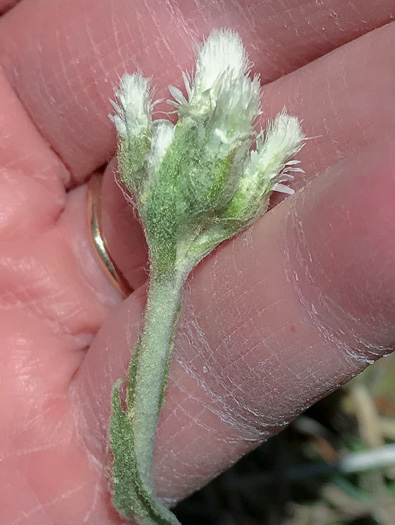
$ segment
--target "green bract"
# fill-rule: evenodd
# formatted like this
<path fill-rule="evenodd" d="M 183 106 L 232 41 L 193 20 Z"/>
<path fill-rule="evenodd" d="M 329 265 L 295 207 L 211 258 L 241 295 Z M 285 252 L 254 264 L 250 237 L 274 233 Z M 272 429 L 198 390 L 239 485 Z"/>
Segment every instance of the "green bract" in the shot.
<path fill-rule="evenodd" d="M 282 112 L 267 127 L 265 132 L 256 133 L 253 126 L 260 112 L 260 85 L 257 77 L 250 78 L 251 65 L 239 36 L 230 30 L 215 30 L 197 51 L 196 72 L 193 79 L 184 73 L 186 96 L 176 87 L 169 87 L 174 100 L 168 102 L 175 107 L 179 117 L 176 126 L 166 120 L 152 121 L 153 100 L 149 81 L 140 74 L 124 75 L 116 92 L 115 115 L 111 116 L 118 131 L 118 156 L 121 179 L 133 196 L 144 228 L 149 250 L 150 284 L 143 328 L 133 354 L 127 378 L 125 408 L 120 397 L 121 380 L 116 383 L 113 390 L 110 439 L 113 455 L 112 493 L 114 505 L 120 514 L 141 524 L 177 524 L 176 517 L 156 498 L 152 478 L 152 456 L 156 429 L 167 382 L 167 375 L 185 280 L 194 266 L 218 244 L 249 226 L 266 210 L 270 191 L 293 192 L 282 183 L 293 179 L 292 172 L 300 170 L 292 158 L 302 147 L 303 136 L 298 119 Z"/>

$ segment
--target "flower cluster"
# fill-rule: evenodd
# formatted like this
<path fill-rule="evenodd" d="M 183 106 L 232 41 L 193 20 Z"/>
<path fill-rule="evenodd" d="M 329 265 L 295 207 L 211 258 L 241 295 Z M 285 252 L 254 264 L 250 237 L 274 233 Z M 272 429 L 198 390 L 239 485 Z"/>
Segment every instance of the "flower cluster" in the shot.
<path fill-rule="evenodd" d="M 170 244 L 176 251 L 170 259 L 187 254 L 202 257 L 207 250 L 249 225 L 266 210 L 270 191 L 293 192 L 285 183 L 293 179 L 292 171 L 300 171 L 292 157 L 301 149 L 304 137 L 298 119 L 282 112 L 260 133 L 255 133 L 254 124 L 261 112 L 259 78 L 250 76 L 251 64 L 239 35 L 231 30 L 215 30 L 197 50 L 196 69 L 194 76 L 183 73 L 186 95 L 173 85 L 169 88 L 174 100 L 167 102 L 176 108 L 179 118 L 175 126 L 168 120 L 152 120 L 153 92 L 149 82 L 138 73 L 121 77 L 120 89 L 116 93 L 115 114 L 112 118 L 119 133 L 119 155 L 121 176 L 127 187 L 135 195 L 148 240 L 159 241 L 157 235 L 150 235 L 150 223 L 173 229 L 169 236 L 175 236 Z M 158 192 L 173 196 L 158 206 Z M 162 214 L 170 214 L 176 224 L 171 226 Z M 151 194 L 158 213 L 150 206 Z M 159 235 L 166 242 L 171 241 L 168 236 Z"/>

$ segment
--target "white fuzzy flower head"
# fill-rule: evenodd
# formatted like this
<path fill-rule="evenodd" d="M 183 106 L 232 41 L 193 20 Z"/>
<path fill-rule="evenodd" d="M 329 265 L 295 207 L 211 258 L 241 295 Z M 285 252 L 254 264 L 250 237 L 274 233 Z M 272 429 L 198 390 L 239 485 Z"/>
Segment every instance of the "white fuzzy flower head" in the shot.
<path fill-rule="evenodd" d="M 260 85 L 258 77 L 249 78 L 251 63 L 239 35 L 231 30 L 214 30 L 203 44 L 197 51 L 195 76 L 192 80 L 187 74 L 183 74 L 188 100 L 179 89 L 173 86 L 169 88 L 174 100 L 168 102 L 175 107 L 181 119 L 190 116 L 204 123 L 205 127 L 211 135 L 208 144 L 208 153 L 225 157 L 253 134 L 253 123 L 260 112 Z"/>
<path fill-rule="evenodd" d="M 149 80 L 145 78 L 139 73 L 135 73 L 131 75 L 126 73 L 121 77 L 119 89 L 115 91 L 116 102 L 111 101 L 115 111 L 115 115 L 110 115 L 110 119 L 114 122 L 119 135 L 122 137 L 130 136 L 137 137 L 149 131 L 151 126 L 152 112 L 152 92 Z"/>
<path fill-rule="evenodd" d="M 290 116 L 283 110 L 268 125 L 264 135 L 262 133 L 257 139 L 257 149 L 250 154 L 250 160 L 246 170 L 246 178 L 252 180 L 259 179 L 260 183 L 270 191 L 272 190 L 292 194 L 293 190 L 281 183 L 293 179 L 292 172 L 303 171 L 295 166 L 300 161 L 290 160 L 295 154 L 299 152 L 303 145 L 304 135 L 299 121 L 296 117 Z"/>
<path fill-rule="evenodd" d="M 147 157 L 147 161 L 149 168 L 153 171 L 158 169 L 167 151 L 173 140 L 175 128 L 171 122 L 167 120 L 158 120 L 154 122 L 153 129 L 153 133 L 151 141 L 151 149 Z"/>
<path fill-rule="evenodd" d="M 253 134 L 253 129 L 252 124 L 256 118 L 259 111 L 260 89 L 260 84 L 257 76 L 252 80 L 247 77 L 241 77 L 234 81 L 229 81 L 224 87 L 216 103 L 216 107 L 211 116 L 209 123 L 209 127 L 213 129 L 213 137 L 208 146 L 213 149 L 218 148 L 223 150 L 223 155 L 226 156 L 236 147 Z"/>
<path fill-rule="evenodd" d="M 214 97 L 220 90 L 223 77 L 225 75 L 228 81 L 237 79 L 248 74 L 250 69 L 251 64 L 240 37 L 237 33 L 229 30 L 218 30 L 212 32 L 200 49 L 198 53 L 196 65 L 196 72 L 192 92 L 192 99 L 196 98 L 198 99 L 209 90 Z"/>
<path fill-rule="evenodd" d="M 235 31 L 222 29 L 213 31 L 202 45 L 198 48 L 196 60 L 196 71 L 193 80 L 187 74 L 183 74 L 188 100 L 178 88 L 170 85 L 170 92 L 175 100 L 168 102 L 175 106 L 180 116 L 190 115 L 201 116 L 214 111 L 219 101 L 226 99 L 228 112 L 244 111 L 246 106 L 250 106 L 252 99 L 254 108 L 252 118 L 256 117 L 259 112 L 259 97 L 256 101 L 256 93 L 255 84 L 248 100 L 244 97 L 248 91 L 245 87 L 245 81 L 252 82 L 249 78 L 251 63 L 239 35 Z M 237 92 L 238 88 L 243 88 L 244 99 Z"/>

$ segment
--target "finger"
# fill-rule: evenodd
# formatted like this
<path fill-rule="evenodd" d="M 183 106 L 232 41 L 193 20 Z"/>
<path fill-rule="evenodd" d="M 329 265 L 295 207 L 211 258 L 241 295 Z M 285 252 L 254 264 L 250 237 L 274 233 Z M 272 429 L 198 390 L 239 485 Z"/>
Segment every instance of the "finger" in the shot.
<path fill-rule="evenodd" d="M 288 112 L 299 116 L 303 121 L 302 126 L 307 137 L 313 137 L 299 155 L 307 176 L 297 178 L 295 188 L 302 186 L 307 179 L 326 168 L 375 144 L 379 144 L 395 131 L 395 116 L 394 99 L 395 69 L 392 65 L 392 56 L 388 50 L 395 46 L 395 23 L 391 23 L 364 36 L 338 49 L 292 74 L 265 87 L 263 101 L 264 113 L 267 118 L 273 118 L 286 105 Z"/>
<path fill-rule="evenodd" d="M 394 156 L 380 150 L 358 155 L 313 180 L 302 190 L 268 213 L 247 232 L 221 247 L 201 264 L 188 284 L 170 372 L 170 382 L 161 419 L 155 457 L 157 483 L 161 496 L 173 500 L 184 496 L 227 467 L 241 455 L 278 430 L 313 402 L 347 381 L 371 362 L 390 350 L 395 340 L 393 314 L 395 303 L 395 222 L 393 202 L 395 187 Z M 143 290 L 139 289 L 110 316 L 95 340 L 72 386 L 72 397 L 75 411 L 90 450 L 101 462 L 105 462 L 105 443 L 109 417 L 109 402 L 111 386 L 117 378 L 124 376 L 140 323 L 144 300 Z"/>
<path fill-rule="evenodd" d="M 288 112 L 302 118 L 304 133 L 312 138 L 298 155 L 305 173 L 299 174 L 291 185 L 296 189 L 300 188 L 315 174 L 332 165 L 373 145 L 381 143 L 395 132 L 395 117 L 393 89 L 395 82 L 395 68 L 391 67 L 389 49 L 395 46 L 395 24 L 390 24 L 351 43 L 291 74 L 265 86 L 263 100 L 264 118 L 273 118 L 286 105 Z M 103 228 L 110 252 L 119 267 L 133 288 L 137 288 L 147 277 L 145 267 L 147 252 L 140 228 L 129 205 L 114 182 L 114 170 L 111 166 L 104 175 L 103 208 Z M 272 199 L 273 204 L 281 200 L 281 194 L 275 194 Z"/>
<path fill-rule="evenodd" d="M 18 94 L 39 130 L 71 170 L 75 178 L 79 180 L 107 161 L 114 151 L 115 135 L 107 116 L 111 109 L 109 102 L 119 75 L 127 71 L 143 70 L 145 75 L 155 77 L 159 97 L 167 95 L 167 83 L 181 83 L 181 69 L 190 69 L 192 64 L 193 42 L 208 34 L 213 27 L 224 26 L 233 27 L 239 31 L 264 82 L 268 82 L 297 68 L 364 33 L 389 21 L 395 12 L 392 0 L 380 0 L 372 10 L 369 0 L 359 2 L 358 11 L 348 2 L 295 2 L 291 8 L 275 0 L 256 3 L 252 1 L 240 2 L 213 3 L 205 0 L 190 5 L 183 2 L 142 2 L 91 0 L 78 1 L 60 0 L 24 1 L 0 21 L 1 60 Z"/>
<path fill-rule="evenodd" d="M 20 0 L 0 0 L 0 15 L 3 14 L 10 9 L 16 5 Z"/>
<path fill-rule="evenodd" d="M 10 173 L 21 173 L 45 185 L 55 193 L 64 190 L 63 185 L 68 183 L 68 172 L 40 135 L 22 105 L 16 94 L 10 85 L 3 71 L 0 68 L 0 110 L 1 114 L 0 125 L 0 168 Z"/>

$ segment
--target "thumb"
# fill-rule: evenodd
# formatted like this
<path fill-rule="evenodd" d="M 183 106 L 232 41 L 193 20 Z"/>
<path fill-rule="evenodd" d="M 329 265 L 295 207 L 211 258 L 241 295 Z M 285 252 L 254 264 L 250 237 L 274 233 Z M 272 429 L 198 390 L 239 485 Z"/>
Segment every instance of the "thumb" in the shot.
<path fill-rule="evenodd" d="M 222 246 L 199 266 L 188 283 L 170 371 L 170 378 L 156 443 L 155 470 L 159 495 L 171 501 L 182 498 L 228 467 L 242 455 L 276 432 L 311 404 L 350 379 L 373 361 L 391 350 L 395 339 L 393 315 L 395 299 L 395 210 L 392 202 L 395 189 L 394 164 L 390 154 L 377 151 L 361 156 L 356 156 L 315 178 L 302 190 L 273 209 L 245 233 Z M 102 464 L 106 462 L 105 450 L 110 411 L 110 394 L 113 383 L 125 374 L 136 339 L 144 305 L 145 289 L 141 287 L 116 308 L 97 336 L 74 381 L 73 387 L 75 410 L 90 450 Z"/>

